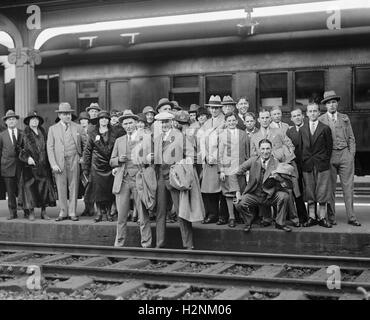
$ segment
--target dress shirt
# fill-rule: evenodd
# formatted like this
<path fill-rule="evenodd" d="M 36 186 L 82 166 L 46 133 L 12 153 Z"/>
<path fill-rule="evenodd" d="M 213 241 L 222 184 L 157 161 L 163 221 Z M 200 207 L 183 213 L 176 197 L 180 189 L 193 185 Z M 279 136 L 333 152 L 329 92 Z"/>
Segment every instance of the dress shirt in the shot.
<path fill-rule="evenodd" d="M 17 128 L 12 129 L 8 128 L 8 130 L 11 140 L 14 146 L 14 142 L 12 136 L 12 132 L 14 129 L 14 134 L 17 140 L 18 140 L 18 133 Z"/>

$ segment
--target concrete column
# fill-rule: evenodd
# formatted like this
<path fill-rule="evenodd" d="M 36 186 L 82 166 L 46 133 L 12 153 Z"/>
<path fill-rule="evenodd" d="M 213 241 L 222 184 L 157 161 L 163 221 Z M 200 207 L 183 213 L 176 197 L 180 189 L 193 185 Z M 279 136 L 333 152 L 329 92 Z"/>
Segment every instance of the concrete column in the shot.
<path fill-rule="evenodd" d="M 15 111 L 22 119 L 35 107 L 36 103 L 36 86 L 34 66 L 41 63 L 41 57 L 38 50 L 27 48 L 21 48 L 9 49 L 10 53 L 8 57 L 8 63 L 15 64 L 16 68 L 15 75 Z"/>

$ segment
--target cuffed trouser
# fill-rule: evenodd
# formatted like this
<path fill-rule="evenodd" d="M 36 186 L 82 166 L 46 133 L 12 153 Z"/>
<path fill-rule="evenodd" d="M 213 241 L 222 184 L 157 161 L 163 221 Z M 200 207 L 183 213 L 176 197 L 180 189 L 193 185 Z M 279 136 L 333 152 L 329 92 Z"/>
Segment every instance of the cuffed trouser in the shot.
<path fill-rule="evenodd" d="M 253 215 L 252 210 L 256 208 L 262 204 L 271 206 L 276 205 L 277 207 L 277 215 L 275 220 L 277 224 L 281 225 L 285 225 L 287 210 L 289 199 L 289 194 L 286 192 L 278 191 L 269 199 L 266 199 L 266 197 L 261 197 L 254 194 L 246 194 L 242 195 L 241 201 L 235 206 L 243 216 L 243 220 L 245 221 L 246 225 L 251 225 L 253 219 Z"/>
<path fill-rule="evenodd" d="M 79 182 L 80 169 L 79 162 L 79 158 L 78 154 L 73 155 L 65 157 L 64 166 L 62 169 L 61 167 L 62 173 L 56 173 L 55 178 L 57 187 L 59 204 L 60 210 L 59 217 L 65 217 L 69 216 L 74 217 L 76 216 L 76 210 L 78 194 Z M 67 194 L 69 194 L 69 200 L 68 202 Z"/>
<path fill-rule="evenodd" d="M 158 184 L 157 191 L 157 206 L 156 229 L 156 246 L 160 248 L 165 246 L 166 238 L 166 218 L 167 204 L 171 196 L 176 212 L 178 216 L 179 208 L 179 191 L 171 186 L 168 179 L 165 179 L 162 174 L 159 174 Z M 179 217 L 178 219 L 183 245 L 185 248 L 189 248 L 193 247 L 192 223 Z"/>
<path fill-rule="evenodd" d="M 345 207 L 348 220 L 356 220 L 356 217 L 354 211 L 354 156 L 350 153 L 348 148 L 340 150 L 333 150 L 331 158 L 330 172 L 330 176 L 332 187 L 328 209 L 328 218 L 329 222 L 335 222 L 335 193 L 336 189 L 337 175 L 339 174 L 341 184 L 343 192 Z"/>
<path fill-rule="evenodd" d="M 130 195 L 132 194 L 134 199 L 135 205 L 137 209 L 138 213 L 138 217 L 140 225 L 141 243 L 141 247 L 151 247 L 152 243 L 152 235 L 150 223 L 149 216 L 146 210 L 143 210 L 143 205 L 139 196 L 137 192 L 136 185 L 136 176 L 126 175 L 123 179 L 120 192 L 116 196 L 116 202 L 118 214 L 117 223 L 117 229 L 116 233 L 115 246 L 124 246 L 127 235 L 127 221 L 128 215 L 130 208 Z"/>

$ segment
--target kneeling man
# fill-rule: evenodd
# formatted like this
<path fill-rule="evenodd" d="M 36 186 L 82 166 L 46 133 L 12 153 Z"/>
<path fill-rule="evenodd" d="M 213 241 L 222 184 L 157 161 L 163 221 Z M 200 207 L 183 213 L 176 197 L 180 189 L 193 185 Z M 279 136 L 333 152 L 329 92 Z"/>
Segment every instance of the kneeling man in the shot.
<path fill-rule="evenodd" d="M 266 205 L 277 205 L 277 214 L 275 227 L 290 233 L 291 229 L 285 225 L 288 202 L 289 202 L 289 195 L 273 177 L 273 173 L 277 168 L 280 162 L 272 156 L 272 143 L 267 139 L 263 139 L 259 141 L 259 152 L 260 156 L 250 158 L 242 164 L 236 174 L 239 175 L 245 174 L 249 169 L 249 181 L 241 197 L 236 205 L 237 210 L 241 213 L 246 224 L 244 231 L 248 232 L 250 231 L 253 218 L 253 213 L 258 206 L 263 204 Z"/>

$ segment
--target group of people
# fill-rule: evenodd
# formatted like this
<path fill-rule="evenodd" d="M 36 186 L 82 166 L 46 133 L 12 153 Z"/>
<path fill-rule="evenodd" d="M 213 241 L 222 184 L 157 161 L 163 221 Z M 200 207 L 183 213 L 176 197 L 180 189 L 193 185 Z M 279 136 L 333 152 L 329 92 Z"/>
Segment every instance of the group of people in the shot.
<path fill-rule="evenodd" d="M 249 103 L 246 97 L 241 97 L 235 102 L 231 96 L 211 96 L 205 107 L 192 104 L 187 112 L 178 103 L 165 98 L 160 99 L 155 108 L 147 105 L 139 115 L 129 110 L 108 112 L 93 103 L 75 119 L 74 111 L 68 103 L 61 103 L 56 111 L 57 118 L 46 134 L 42 126 L 44 119 L 36 112 L 31 112 L 24 120 L 25 127 L 23 131 L 17 128 L 18 116 L 10 109 L 3 118 L 8 128 L 0 134 L 1 173 L 8 196 L 9 219 L 17 219 L 17 208 L 21 207 L 30 221 L 35 219 L 34 208 L 41 208 L 41 218 L 50 220 L 44 208 L 55 205 L 58 198 L 60 211 L 56 222 L 67 219 L 78 221 L 76 210 L 78 195 L 83 193 L 85 208 L 83 215 L 95 215 L 95 223 L 103 220 L 114 221 L 117 214 L 117 230 L 114 246 L 124 246 L 127 238 L 127 222 L 132 208 L 139 223 L 142 247 L 152 247 L 150 216 L 154 214 L 156 221 L 156 248 L 166 247 L 166 221 L 173 210 L 179 223 L 184 248 L 193 249 L 192 222 L 227 224 L 231 229 L 238 223 L 245 223 L 244 231 L 249 232 L 254 222 L 267 227 L 274 222 L 276 228 L 288 232 L 294 227 L 319 225 L 330 229 L 335 223 L 335 190 L 338 173 L 342 184 L 348 223 L 360 227 L 353 208 L 355 139 L 348 116 L 337 111 L 340 98 L 334 91 L 326 91 L 321 102 L 328 111 L 320 116 L 319 105 L 313 102 L 307 105 L 305 118 L 301 108 L 291 110 L 292 127 L 282 121 L 281 107 L 262 108 L 257 117 L 249 111 Z"/>

